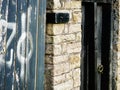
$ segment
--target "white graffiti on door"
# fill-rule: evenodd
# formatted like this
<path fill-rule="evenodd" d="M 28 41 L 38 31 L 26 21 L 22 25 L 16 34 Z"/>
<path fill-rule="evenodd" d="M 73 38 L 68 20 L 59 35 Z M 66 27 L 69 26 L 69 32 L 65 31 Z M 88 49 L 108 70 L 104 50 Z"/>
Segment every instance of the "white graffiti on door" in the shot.
<path fill-rule="evenodd" d="M 33 47 L 32 36 L 30 32 L 27 33 L 25 32 L 23 33 L 22 34 L 18 41 L 17 48 L 17 54 L 18 60 L 21 64 L 21 73 L 20 76 L 22 80 L 24 76 L 24 64 L 28 64 L 33 52 Z M 30 50 L 26 57 L 23 56 L 20 52 L 21 52 L 21 48 L 23 43 L 25 40 L 25 39 L 29 39 L 28 40 L 30 43 Z M 27 69 L 28 72 L 29 70 L 29 68 L 25 68 Z M 28 65 L 28 67 L 29 67 L 29 66 Z"/>
<path fill-rule="evenodd" d="M 21 66 L 20 76 L 23 81 L 24 77 L 24 71 L 25 67 L 24 67 L 26 63 L 26 70 L 28 74 L 29 72 L 29 61 L 31 58 L 33 51 L 33 40 L 31 32 L 30 32 L 28 29 L 26 33 L 26 27 L 27 26 L 29 25 L 26 25 L 26 15 L 25 13 L 22 13 L 21 18 L 21 25 L 22 23 L 21 28 L 21 32 L 22 32 L 17 44 L 17 53 L 18 61 L 20 62 Z M 28 47 L 28 43 L 30 46 L 31 47 Z M 25 48 L 26 46 L 26 51 L 25 52 Z M 27 22 L 29 22 L 28 20 Z M 28 28 L 30 27 L 27 27 Z M 26 45 L 25 44 L 26 42 Z"/>
<path fill-rule="evenodd" d="M 14 23 L 8 23 L 8 24 L 7 28 L 11 30 L 12 30 L 12 32 L 7 42 L 6 48 L 8 49 L 8 48 L 12 41 L 16 33 L 16 24 Z"/>
<path fill-rule="evenodd" d="M 5 50 L 6 52 L 5 47 L 7 50 L 9 46 L 16 33 L 16 24 L 14 23 L 8 23 L 4 20 L 2 20 L 4 19 L 0 20 L 0 26 L 1 24 L 0 29 L 0 42 L 1 54 L 5 54 Z M 10 69 L 12 64 L 13 58 L 13 49 L 11 49 L 10 52 L 10 60 L 6 60 L 6 67 L 7 65 Z M 7 42 L 6 48 L 5 45 L 5 37 L 7 30 L 12 30 L 12 33 L 9 38 Z M 4 65 L 5 64 L 5 60 L 4 57 L 5 59 L 4 55 L 0 55 L 2 56 L 0 58 L 1 58 L 0 63 L 2 63 Z M 0 66 L 0 68 L 1 68 L 1 67 Z"/>
<path fill-rule="evenodd" d="M 8 27 L 7 25 L 8 30 L 12 30 L 12 32 L 7 42 L 6 48 L 7 50 L 10 45 L 12 41 L 15 36 L 16 32 L 16 24 L 14 23 L 8 23 Z M 10 61 L 9 59 L 6 63 L 9 68 L 11 68 L 13 60 L 13 56 L 14 52 L 12 48 L 11 47 L 10 54 Z"/>
<path fill-rule="evenodd" d="M 27 73 L 29 70 L 29 61 L 31 58 L 33 51 L 33 40 L 32 35 L 30 31 L 25 31 L 26 27 L 26 23 L 25 22 L 27 21 L 23 21 L 21 22 L 22 24 L 22 29 L 21 27 L 22 31 L 21 29 L 22 32 L 20 38 L 18 39 L 17 46 L 17 57 L 20 64 L 21 66 L 20 77 L 23 81 L 24 75 L 24 68 L 25 68 L 24 66 L 26 63 L 27 67 Z M 11 45 L 12 41 L 14 38 L 16 34 L 16 23 L 11 23 L 13 22 L 6 23 L 8 22 L 4 20 L 0 20 L 0 48 L 2 48 L 0 51 L 1 53 L 1 50 L 3 50 L 1 54 L 0 55 L 0 71 L 2 67 L 5 63 L 7 64 L 5 65 L 9 68 L 11 68 L 13 61 L 14 50 L 12 47 L 10 50 L 10 60 L 6 60 L 6 62 L 5 61 L 5 52 L 9 47 Z M 7 30 L 12 30 L 12 32 L 10 36 L 7 41 L 6 46 L 2 43 L 5 43 L 5 37 Z M 25 56 L 25 48 L 26 44 L 25 46 L 26 40 L 28 45 L 29 44 L 28 46 L 31 46 L 26 48 L 30 49 L 28 51 L 28 53 L 27 51 Z M 26 18 L 24 13 L 21 18 L 23 19 L 21 20 L 25 20 Z M 3 52 L 4 50 L 4 54 Z"/>

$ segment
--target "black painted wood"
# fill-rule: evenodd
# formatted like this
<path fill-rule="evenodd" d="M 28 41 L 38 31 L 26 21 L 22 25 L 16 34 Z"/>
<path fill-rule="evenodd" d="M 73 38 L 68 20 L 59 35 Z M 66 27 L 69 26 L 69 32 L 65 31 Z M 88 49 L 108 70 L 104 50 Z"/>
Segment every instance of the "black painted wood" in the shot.
<path fill-rule="evenodd" d="M 112 3 L 112 0 L 81 0 L 84 2 L 91 2 L 104 3 Z"/>
<path fill-rule="evenodd" d="M 45 50 L 45 30 L 46 20 L 45 22 L 46 18 L 46 0 L 38 0 L 37 5 L 38 9 L 37 10 L 37 21 L 38 19 L 37 24 L 37 30 L 38 34 L 37 32 L 38 38 L 36 38 L 38 41 L 37 50 L 36 51 L 38 52 L 36 52 L 38 56 L 37 58 L 36 67 L 37 67 L 36 72 L 36 78 L 37 76 L 36 81 L 36 86 L 35 90 L 42 90 L 40 89 L 44 90 L 44 62 L 45 58 L 44 60 L 45 54 L 44 56 Z"/>
<path fill-rule="evenodd" d="M 95 75 L 95 79 L 97 84 L 96 85 L 96 90 L 101 90 L 101 81 L 102 83 L 101 78 L 101 74 L 98 70 L 98 68 L 101 64 L 102 65 L 101 51 L 101 47 L 102 43 L 101 45 L 102 41 L 101 39 L 102 35 L 102 26 L 103 28 L 102 23 L 102 12 L 103 14 L 102 10 L 102 6 L 96 5 L 95 3 L 95 14 L 96 12 L 95 17 L 96 18 L 95 21 L 96 25 L 95 23 L 95 38 L 94 36 L 95 44 L 95 71 L 96 71 Z"/>
<path fill-rule="evenodd" d="M 111 42 L 110 44 L 111 38 L 111 4 L 107 3 L 100 3 L 84 2 L 82 3 L 83 9 L 82 9 L 83 14 L 82 27 L 83 32 L 82 33 L 82 53 L 81 70 L 82 68 L 81 77 L 81 90 L 108 90 L 111 88 L 109 87 L 110 81 L 110 61 L 110 50 Z M 101 73 L 98 68 L 102 65 L 103 66 L 103 70 Z"/>
<path fill-rule="evenodd" d="M 0 9 L 1 9 L 0 12 L 1 16 L 0 17 L 0 22 L 1 26 L 0 24 L 1 29 L 0 27 L 1 31 L 0 29 L 1 33 L 0 37 L 2 40 L 0 42 L 0 90 L 5 90 L 6 84 L 6 63 L 5 56 L 6 50 L 4 45 L 5 45 L 6 36 L 6 32 L 7 26 L 6 28 L 8 19 L 8 15 L 7 11 L 8 13 L 9 0 L 3 0 L 5 1 L 1 2 L 2 7 Z"/>
<path fill-rule="evenodd" d="M 103 17 L 102 22 L 103 22 L 102 25 L 103 26 L 102 29 L 102 44 L 101 48 L 102 58 L 102 63 L 104 67 L 104 69 L 101 79 L 103 82 L 101 82 L 101 89 L 109 90 L 110 78 L 110 61 L 111 63 L 110 56 L 110 48 L 111 34 L 110 35 L 111 31 L 111 5 L 110 4 L 107 4 L 103 5 L 103 10 L 102 8 L 103 14 L 103 15 L 102 19 Z"/>
<path fill-rule="evenodd" d="M 95 82 L 95 78 L 94 80 L 95 74 L 95 69 L 94 62 L 95 64 L 94 53 L 94 47 L 95 49 L 94 42 L 94 3 L 83 3 L 83 11 L 84 9 L 83 13 L 84 11 L 83 15 L 83 19 L 82 23 L 83 21 L 82 26 L 83 26 L 82 30 L 83 28 L 82 41 L 82 64 L 81 63 L 82 67 L 82 77 L 81 90 L 95 90 L 95 86 L 94 88 Z"/>
<path fill-rule="evenodd" d="M 17 0 L 13 0 L 15 1 L 13 2 L 10 0 L 9 0 L 8 13 L 8 19 L 7 23 L 8 23 L 7 29 L 7 33 L 6 38 L 7 36 L 6 42 L 7 46 L 6 47 L 6 53 L 5 57 L 6 63 L 5 62 L 6 66 L 6 71 L 5 75 L 6 75 L 5 79 L 6 77 L 5 81 L 6 83 L 5 90 L 9 90 L 11 88 L 15 89 L 15 84 L 16 86 L 15 81 L 16 81 L 15 78 L 15 74 L 14 76 L 15 72 L 15 61 L 16 63 L 15 59 L 16 61 L 14 54 L 16 50 L 15 51 L 16 47 L 16 40 L 17 42 L 16 37 L 16 27 L 15 29 L 16 25 L 15 22 L 16 24 L 16 16 L 17 10 L 16 3 L 17 5 Z M 14 34 L 14 35 L 11 34 L 15 33 Z M 13 38 L 10 37 L 13 36 Z M 8 41 L 12 40 L 11 41 L 11 42 Z"/>

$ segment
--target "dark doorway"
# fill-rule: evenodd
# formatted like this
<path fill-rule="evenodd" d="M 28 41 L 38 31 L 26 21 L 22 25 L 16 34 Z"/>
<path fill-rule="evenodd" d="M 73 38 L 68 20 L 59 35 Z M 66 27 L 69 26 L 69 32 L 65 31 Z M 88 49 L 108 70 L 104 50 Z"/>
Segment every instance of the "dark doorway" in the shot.
<path fill-rule="evenodd" d="M 82 5 L 83 16 L 82 28 L 83 29 L 82 36 L 82 72 L 82 79 L 81 90 L 109 90 L 109 76 L 110 58 L 110 41 L 111 35 L 110 37 L 111 29 L 111 4 L 103 3 L 83 2 Z"/>

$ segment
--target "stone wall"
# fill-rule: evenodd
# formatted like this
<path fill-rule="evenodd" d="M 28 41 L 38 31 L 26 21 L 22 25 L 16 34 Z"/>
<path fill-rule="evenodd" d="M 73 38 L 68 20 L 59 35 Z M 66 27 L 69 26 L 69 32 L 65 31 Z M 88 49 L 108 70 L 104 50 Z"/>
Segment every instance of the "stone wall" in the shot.
<path fill-rule="evenodd" d="M 120 11 L 119 10 L 119 5 L 120 7 L 119 2 L 120 0 L 113 0 L 112 7 L 112 30 L 113 28 L 112 32 L 111 36 L 112 34 L 112 40 L 111 45 L 112 43 L 111 48 L 111 67 L 110 71 L 111 81 L 110 79 L 111 83 L 110 81 L 111 89 L 112 90 L 120 90 L 120 30 L 119 25 L 120 27 L 119 23 L 120 19 L 119 18 Z"/>
<path fill-rule="evenodd" d="M 112 58 L 113 62 L 112 60 L 113 64 L 113 67 L 112 65 L 113 69 L 112 71 L 113 71 L 112 75 L 113 74 L 112 76 L 114 77 L 113 80 L 113 84 L 112 88 L 113 86 L 112 90 L 120 90 L 120 26 L 119 21 L 120 23 L 120 15 L 119 17 L 120 13 L 120 10 L 119 12 L 120 3 L 119 5 L 120 0 L 113 0 L 113 21 L 114 19 L 113 28 L 113 40 L 112 45 L 113 43 L 113 51 L 112 55 L 113 57 Z"/>
<path fill-rule="evenodd" d="M 45 76 L 46 80 L 45 84 L 46 86 L 46 90 L 53 90 L 51 89 L 58 90 L 74 90 L 78 89 L 79 90 L 80 86 L 79 88 L 81 82 L 79 81 L 80 79 L 80 60 L 81 40 L 81 0 L 49 0 L 47 6 L 47 12 L 66 12 L 70 13 L 70 21 L 66 24 L 47 24 L 46 37 L 46 62 L 45 60 L 46 66 Z M 120 3 L 119 5 L 120 0 L 113 0 L 112 7 L 112 21 L 113 19 L 112 25 L 111 25 L 113 29 L 111 35 L 112 35 L 111 50 L 110 75 L 110 82 L 111 90 L 120 90 L 120 25 L 119 23 L 120 19 L 119 17 L 120 13 L 120 9 L 119 11 Z"/>
<path fill-rule="evenodd" d="M 66 12 L 70 13 L 70 20 L 68 23 L 64 24 L 47 24 L 46 35 L 46 45 L 45 68 L 45 89 L 48 90 L 79 90 L 80 88 L 80 60 L 81 40 L 81 0 L 47 0 L 47 12 Z M 111 72 L 111 85 L 112 89 L 110 90 L 120 90 L 120 23 L 119 25 L 120 19 L 120 8 L 119 10 L 120 5 L 119 0 L 113 0 L 113 21 L 114 19 L 113 26 L 113 30 L 112 46 L 111 48 L 112 52 L 112 56 L 111 67 L 112 65 Z M 0 0 L 0 10 L 1 8 L 1 1 L 3 0 Z"/>
<path fill-rule="evenodd" d="M 62 24 L 47 24 L 46 28 L 46 44 L 45 69 L 45 89 L 48 90 L 80 90 L 80 60 L 81 42 L 81 0 L 47 0 L 47 12 L 68 12 L 70 15 L 70 20 L 68 23 Z"/>

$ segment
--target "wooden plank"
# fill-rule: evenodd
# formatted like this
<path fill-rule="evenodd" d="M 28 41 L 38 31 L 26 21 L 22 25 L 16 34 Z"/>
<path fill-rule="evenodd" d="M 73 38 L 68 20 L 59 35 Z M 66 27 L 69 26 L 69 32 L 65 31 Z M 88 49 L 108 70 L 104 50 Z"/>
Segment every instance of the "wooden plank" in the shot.
<path fill-rule="evenodd" d="M 95 69 L 96 72 L 96 86 L 97 90 L 101 90 L 101 76 L 102 72 L 101 74 L 98 70 L 99 65 L 103 64 L 100 62 L 102 62 L 101 57 L 101 44 L 102 40 L 101 42 L 102 34 L 101 36 L 102 32 L 102 6 L 98 6 L 97 4 L 95 11 L 96 15 L 95 14 L 96 19 L 95 24 L 96 22 L 95 27 L 95 55 L 96 59 L 95 57 L 96 63 L 95 62 L 96 66 L 96 69 L 95 67 L 96 70 Z"/>
<path fill-rule="evenodd" d="M 100 3 L 112 3 L 112 0 L 95 0 L 95 2 Z"/>
<path fill-rule="evenodd" d="M 26 72 L 27 72 L 25 76 L 26 76 L 26 78 L 27 88 L 24 89 L 31 90 L 43 90 L 44 85 L 43 81 L 44 77 L 44 61 L 43 63 L 44 59 L 44 38 L 42 37 L 46 36 L 44 34 L 45 26 L 44 28 L 45 22 L 45 17 L 46 15 L 43 16 L 43 12 L 45 14 L 46 12 L 45 11 L 46 7 L 43 5 L 45 5 L 45 1 L 41 1 L 37 0 L 36 1 L 32 0 L 29 0 L 28 4 L 27 17 L 27 33 L 30 34 L 30 32 L 32 37 L 31 37 L 27 41 L 26 50 L 27 50 L 26 54 L 26 58 L 29 53 L 29 52 L 32 48 L 28 48 L 31 47 L 30 43 L 30 39 L 32 38 L 32 43 L 31 44 L 33 44 L 33 48 L 32 52 L 33 50 L 31 58 L 29 58 L 30 60 L 30 62 L 27 62 L 26 65 Z"/>
<path fill-rule="evenodd" d="M 14 0 L 14 2 L 10 0 L 9 2 L 8 13 L 8 22 L 7 22 L 8 24 L 7 29 L 7 33 L 6 38 L 7 36 L 6 43 L 6 50 L 7 48 L 5 57 L 6 61 L 6 70 L 5 75 L 6 75 L 5 79 L 6 77 L 5 81 L 6 83 L 5 90 L 9 90 L 8 89 L 10 90 L 15 89 L 15 58 L 14 54 L 15 56 L 15 50 L 16 52 L 15 48 L 16 44 L 15 46 L 16 37 L 15 39 L 16 35 L 16 2 L 17 4 L 16 0 Z"/>
<path fill-rule="evenodd" d="M 1 14 L 2 12 L 2 16 L 1 18 L 5 20 L 8 25 L 7 39 L 6 46 L 6 57 L 5 54 L 3 47 L 4 44 L 0 45 L 2 46 L 0 52 L 3 52 L 0 56 L 5 62 L 3 64 L 0 60 L 0 65 L 4 65 L 1 67 L 0 68 L 0 90 L 14 90 L 44 90 L 44 67 L 45 41 L 45 28 L 46 8 L 46 0 L 13 0 L 15 1 L 11 0 L 4 0 L 2 7 Z M 9 12 L 8 9 L 8 4 L 10 5 L 9 8 Z M 7 16 L 9 16 L 8 21 L 8 23 L 7 20 Z M 3 40 L 4 42 L 5 40 L 5 36 Z M 10 13 L 9 14 L 9 15 L 6 14 Z M 1 20 L 0 22 L 1 24 Z M 9 59 L 10 57 L 10 61 Z"/>
<path fill-rule="evenodd" d="M 6 70 L 6 64 L 5 57 L 6 47 L 5 49 L 6 41 L 6 37 L 7 27 L 8 15 L 7 11 L 8 13 L 9 0 L 1 0 L 1 1 L 0 5 L 1 3 L 0 8 L 0 39 L 1 37 L 0 46 L 0 90 L 4 90 L 6 85 L 6 74 L 5 76 Z"/>
<path fill-rule="evenodd" d="M 82 0 L 82 2 L 94 2 L 94 0 Z"/>
<path fill-rule="evenodd" d="M 91 5 L 88 4 L 89 7 L 87 8 L 89 11 L 89 15 L 87 12 L 87 19 L 89 20 L 86 21 L 87 25 L 86 27 L 87 29 L 87 34 L 85 35 L 89 35 L 87 37 L 87 49 L 88 47 L 87 51 L 88 49 L 87 54 L 88 54 L 87 56 L 88 62 L 87 60 L 88 68 L 88 77 L 87 75 L 88 79 L 88 90 L 90 89 L 91 90 L 95 90 L 95 85 L 94 87 L 95 83 L 95 77 L 94 79 L 95 75 L 95 52 L 94 51 L 95 47 L 94 42 L 95 44 L 94 39 L 94 23 L 95 25 L 94 20 L 94 3 L 91 3 Z"/>
<path fill-rule="evenodd" d="M 35 77 L 36 73 L 36 71 L 35 73 L 36 69 L 37 65 L 36 67 L 37 54 L 36 50 L 38 49 L 37 47 L 37 42 L 38 44 L 37 36 L 36 38 L 38 32 L 37 31 L 37 18 L 38 20 L 37 15 L 38 11 L 36 10 L 38 9 L 37 5 L 38 1 L 36 0 L 29 0 L 28 4 L 27 17 L 27 33 L 31 34 L 31 36 L 29 40 L 28 39 L 26 47 L 27 49 L 27 56 L 29 53 L 31 49 L 32 53 L 30 60 L 28 60 L 30 61 L 26 63 L 26 70 L 27 74 L 26 75 L 26 79 L 28 87 L 27 90 L 34 90 L 36 83 Z M 30 42 L 31 40 L 31 44 Z"/>
<path fill-rule="evenodd" d="M 95 32 L 97 28 L 97 24 L 96 26 L 97 22 L 97 16 L 96 18 L 97 12 L 96 14 L 97 9 L 97 5 L 98 4 L 94 3 L 94 30 Z M 96 56 L 96 52 L 94 50 L 95 54 L 95 65 L 94 63 L 95 67 L 95 90 L 97 90 L 97 65 Z M 94 37 L 95 38 L 95 35 L 96 32 L 94 33 Z M 96 40 L 94 39 L 94 42 Z M 93 43 L 95 44 L 97 42 Z M 95 48 L 96 50 L 96 45 Z"/>
<path fill-rule="evenodd" d="M 37 31 L 38 33 L 37 34 L 38 38 L 37 36 L 38 44 L 37 42 L 38 46 L 37 44 L 37 51 L 36 49 L 37 53 L 37 57 L 36 68 L 37 66 L 36 73 L 36 86 L 34 90 L 44 90 L 44 59 L 45 55 L 44 57 L 45 53 L 45 27 L 46 23 L 45 25 L 46 21 L 45 23 L 46 17 L 46 0 L 38 0 L 38 3 L 37 8 L 38 6 L 37 10 L 38 14 L 37 12 L 37 21 L 38 19 L 37 24 Z"/>
<path fill-rule="evenodd" d="M 16 62 L 16 70 L 15 68 L 16 72 L 16 89 L 19 90 L 26 90 L 27 86 L 26 79 L 26 75 L 25 77 L 26 73 L 26 38 L 27 26 L 26 28 L 27 24 L 27 16 L 26 16 L 28 4 L 27 5 L 28 0 L 17 0 L 17 23 L 16 21 L 17 25 L 17 32 L 16 36 L 17 40 L 16 49 L 16 57 L 17 55 Z"/>
<path fill-rule="evenodd" d="M 101 89 L 103 89 L 108 90 L 109 88 L 109 83 L 110 79 L 109 81 L 110 77 L 110 39 L 111 35 L 110 37 L 111 30 L 110 26 L 111 28 L 111 4 L 104 4 L 103 7 L 103 18 L 102 16 L 103 21 L 101 22 L 103 22 L 102 37 L 102 63 L 104 67 L 104 71 L 102 75 L 102 80 L 103 82 L 101 84 Z"/>
<path fill-rule="evenodd" d="M 104 3 L 112 3 L 112 0 L 82 0 L 82 2 L 91 2 Z"/>
<path fill-rule="evenodd" d="M 115 77 L 113 73 L 113 67 L 114 67 L 113 63 L 114 61 L 112 56 L 113 54 L 113 50 L 112 52 L 113 48 L 113 42 L 114 34 L 113 36 L 114 28 L 113 30 L 114 25 L 113 27 L 114 23 L 114 14 L 113 9 L 114 7 L 111 3 L 111 14 L 110 12 L 111 20 L 111 28 L 110 26 L 111 30 L 110 35 L 111 36 L 110 41 L 110 80 L 109 87 L 110 85 L 109 90 L 114 90 L 116 86 L 116 80 L 113 78 Z M 117 29 L 119 28 L 119 25 L 116 26 L 118 26 Z M 116 61 L 116 60 L 115 59 L 115 61 Z"/>
<path fill-rule="evenodd" d="M 81 53 L 82 51 L 81 56 L 81 85 L 80 90 L 84 90 L 85 84 L 84 79 L 85 81 L 86 76 L 85 78 L 85 71 L 84 73 L 85 67 L 84 69 L 85 65 L 84 62 L 85 64 L 85 59 L 84 61 L 85 57 L 85 54 L 86 56 L 85 51 L 85 44 L 84 46 L 85 42 L 84 44 L 85 40 L 84 42 L 85 36 L 85 32 L 84 28 L 85 24 L 85 7 L 82 3 L 82 26 L 81 24 L 82 32 L 82 48 Z"/>
<path fill-rule="evenodd" d="M 83 71 L 82 69 L 82 81 L 81 90 L 90 90 L 88 89 L 94 90 L 94 86 L 95 82 L 93 76 L 94 78 L 94 72 L 95 74 L 94 67 L 94 59 L 95 61 L 94 56 L 94 3 L 82 3 L 83 5 L 83 11 L 84 9 L 83 14 L 83 21 L 84 19 L 83 23 L 83 27 L 82 30 L 83 28 L 82 36 L 83 34 L 82 39 L 83 43 L 82 44 L 82 65 L 83 63 L 82 67 Z M 93 17 L 90 17 L 91 16 Z"/>

